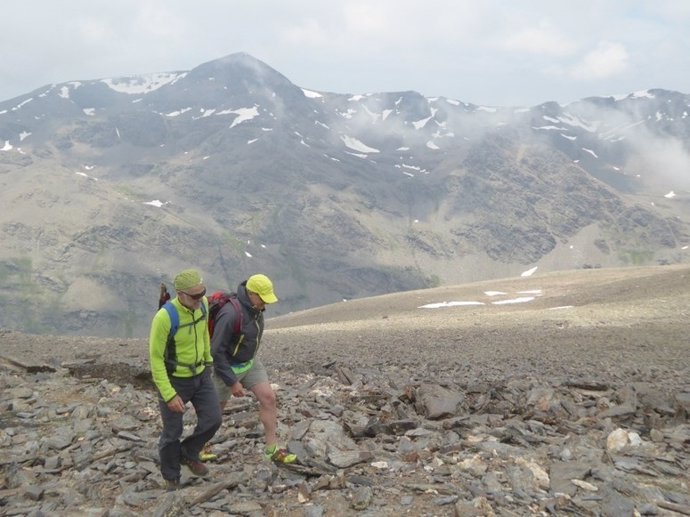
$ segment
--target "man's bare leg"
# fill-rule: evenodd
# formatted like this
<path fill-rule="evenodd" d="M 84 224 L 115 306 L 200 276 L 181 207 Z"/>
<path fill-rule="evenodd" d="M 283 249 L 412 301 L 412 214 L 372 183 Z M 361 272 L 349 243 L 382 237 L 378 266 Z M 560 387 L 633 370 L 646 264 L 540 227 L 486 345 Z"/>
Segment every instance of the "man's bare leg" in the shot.
<path fill-rule="evenodd" d="M 259 417 L 264 427 L 265 441 L 267 447 L 277 444 L 277 416 L 276 397 L 274 392 L 269 383 L 259 383 L 251 388 L 259 403 Z"/>

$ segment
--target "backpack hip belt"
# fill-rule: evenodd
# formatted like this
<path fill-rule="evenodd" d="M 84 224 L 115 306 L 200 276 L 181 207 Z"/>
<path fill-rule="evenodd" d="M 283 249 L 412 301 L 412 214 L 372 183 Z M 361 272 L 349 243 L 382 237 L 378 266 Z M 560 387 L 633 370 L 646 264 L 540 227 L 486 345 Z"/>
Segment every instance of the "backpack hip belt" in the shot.
<path fill-rule="evenodd" d="M 194 364 L 190 364 L 182 363 L 175 361 L 165 361 L 166 364 L 174 369 L 176 367 L 182 367 L 190 369 L 192 372 L 193 376 L 197 376 L 197 369 L 201 366 L 207 366 L 213 363 L 208 363 L 205 361 L 201 361 Z"/>

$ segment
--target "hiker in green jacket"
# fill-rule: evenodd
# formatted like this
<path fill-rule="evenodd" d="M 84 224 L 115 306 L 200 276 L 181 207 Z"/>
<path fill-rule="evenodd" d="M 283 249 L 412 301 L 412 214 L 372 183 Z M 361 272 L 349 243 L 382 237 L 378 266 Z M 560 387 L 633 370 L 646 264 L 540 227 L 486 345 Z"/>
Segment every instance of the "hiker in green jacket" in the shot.
<path fill-rule="evenodd" d="M 212 438 L 220 426 L 222 418 L 217 394 L 211 378 L 212 357 L 207 323 L 208 303 L 205 296 L 206 290 L 199 272 L 193 269 L 188 269 L 179 273 L 173 281 L 177 296 L 162 306 L 152 320 L 149 341 L 149 356 L 152 375 L 159 392 L 159 404 L 163 426 L 159 441 L 160 470 L 168 489 L 177 489 L 180 485 L 180 464 L 186 465 L 195 476 L 206 476 L 210 471 L 199 459 L 199 453 L 206 442 Z M 191 402 L 196 412 L 197 424 L 192 434 L 180 441 L 183 431 L 183 417 L 187 402 Z"/>
<path fill-rule="evenodd" d="M 264 427 L 265 441 L 264 453 L 266 458 L 279 463 L 293 463 L 298 458 L 285 447 L 278 445 L 276 396 L 269 382 L 266 370 L 257 356 L 264 329 L 264 313 L 266 305 L 278 302 L 271 280 L 263 274 L 254 274 L 237 287 L 237 299 L 242 313 L 238 314 L 233 303 L 226 303 L 216 315 L 212 340 L 212 352 L 214 359 L 214 381 L 219 397 L 222 410 L 231 396 L 240 397 L 245 396 L 245 389 L 250 390 L 259 402 L 259 417 Z M 215 455 L 206 447 L 199 459 L 206 460 L 213 459 Z M 240 321 L 240 334 L 235 331 L 238 317 Z"/>

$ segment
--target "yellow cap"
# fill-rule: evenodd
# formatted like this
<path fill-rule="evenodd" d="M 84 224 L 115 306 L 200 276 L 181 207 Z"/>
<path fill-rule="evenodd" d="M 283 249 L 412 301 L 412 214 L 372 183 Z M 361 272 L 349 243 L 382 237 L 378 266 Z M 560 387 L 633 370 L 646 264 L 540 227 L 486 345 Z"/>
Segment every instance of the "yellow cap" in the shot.
<path fill-rule="evenodd" d="M 246 287 L 248 290 L 258 294 L 263 301 L 268 304 L 277 302 L 278 300 L 273 290 L 273 285 L 270 279 L 266 275 L 260 274 L 254 274 L 247 280 Z"/>

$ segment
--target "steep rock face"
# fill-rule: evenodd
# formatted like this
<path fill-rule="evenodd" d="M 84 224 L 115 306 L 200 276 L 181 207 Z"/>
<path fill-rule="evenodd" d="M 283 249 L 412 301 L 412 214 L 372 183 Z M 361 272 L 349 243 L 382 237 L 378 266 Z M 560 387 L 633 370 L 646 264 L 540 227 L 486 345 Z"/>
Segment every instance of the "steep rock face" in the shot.
<path fill-rule="evenodd" d="M 517 274 L 527 267 L 568 269 L 596 265 L 649 264 L 687 261 L 690 181 L 683 167 L 688 163 L 688 95 L 656 89 L 622 98 L 591 98 L 566 106 L 547 103 L 528 109 L 482 107 L 447 98 L 427 98 L 415 92 L 389 92 L 359 95 L 312 92 L 298 87 L 269 66 L 245 54 L 235 54 L 186 71 L 51 85 L 0 103 L 0 194 L 4 210 L 0 216 L 0 326 L 35 332 L 62 332 L 128 336 L 145 334 L 155 303 L 158 284 L 190 264 L 203 270 L 209 289 L 233 288 L 248 275 L 261 270 L 274 278 L 282 302 L 270 309 L 278 314 L 350 298 L 448 283 Z"/>

